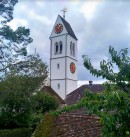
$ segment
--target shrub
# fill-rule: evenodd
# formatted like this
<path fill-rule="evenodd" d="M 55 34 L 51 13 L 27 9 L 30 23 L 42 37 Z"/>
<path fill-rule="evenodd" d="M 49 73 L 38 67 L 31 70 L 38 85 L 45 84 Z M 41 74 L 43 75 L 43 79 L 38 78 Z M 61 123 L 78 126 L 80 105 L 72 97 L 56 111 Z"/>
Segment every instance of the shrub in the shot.
<path fill-rule="evenodd" d="M 0 130 L 0 137 L 31 137 L 33 130 L 30 128 L 20 128 L 18 129 L 13 129 L 7 130 L 9 129 Z"/>

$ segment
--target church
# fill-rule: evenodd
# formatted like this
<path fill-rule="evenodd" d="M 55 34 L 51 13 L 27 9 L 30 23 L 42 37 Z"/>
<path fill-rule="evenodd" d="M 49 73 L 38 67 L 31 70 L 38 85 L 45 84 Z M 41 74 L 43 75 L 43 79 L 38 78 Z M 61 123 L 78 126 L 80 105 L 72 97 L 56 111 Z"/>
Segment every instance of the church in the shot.
<path fill-rule="evenodd" d="M 65 17 L 62 18 L 59 14 L 58 16 L 50 36 L 50 84 L 52 89 L 63 99 L 65 99 L 66 95 L 71 92 L 77 88 L 77 40 L 78 40 L 72 29 L 70 25 L 65 19 Z"/>
<path fill-rule="evenodd" d="M 65 16 L 61 17 L 62 16 L 58 15 L 50 36 L 50 86 L 44 86 L 42 90 L 43 91 L 49 93 L 53 96 L 57 98 L 58 102 L 60 103 L 60 107 L 68 105 L 72 105 L 77 103 L 83 96 L 84 98 L 85 89 L 89 89 L 93 92 L 100 92 L 104 90 L 102 85 L 98 84 L 93 84 L 91 80 L 88 84 L 80 86 L 82 87 L 77 88 L 77 62 L 78 64 L 77 57 L 77 38 L 69 23 L 65 20 Z M 99 122 L 99 118 L 100 117 L 87 115 L 86 112 L 87 112 L 85 108 L 81 109 L 80 109 L 68 112 L 62 114 L 57 117 L 51 117 L 51 127 L 46 124 L 47 122 L 48 124 L 48 117 L 50 117 L 50 115 L 46 114 L 45 118 L 42 120 L 41 124 L 37 130 L 39 136 L 39 133 L 43 135 L 43 136 L 62 137 L 73 137 L 71 136 L 78 137 L 100 137 L 102 127 Z M 46 132 L 47 128 L 51 129 Z M 37 135 L 37 131 L 35 134 Z"/>
<path fill-rule="evenodd" d="M 65 19 L 65 10 L 64 12 L 63 10 L 64 14 L 62 18 L 59 14 L 58 16 L 55 23 L 50 36 L 50 85 L 51 87 L 62 99 L 68 101 L 65 103 L 69 104 L 73 104 L 76 103 L 79 99 L 83 97 L 84 91 L 86 88 L 90 90 L 95 92 L 99 92 L 103 91 L 103 89 L 102 85 L 98 84 L 93 84 L 92 81 L 89 81 L 89 84 L 85 85 L 80 86 L 82 87 L 77 88 L 77 81 L 78 83 L 77 74 L 77 66 L 78 62 L 77 57 L 77 42 L 78 40 L 71 26 Z"/>

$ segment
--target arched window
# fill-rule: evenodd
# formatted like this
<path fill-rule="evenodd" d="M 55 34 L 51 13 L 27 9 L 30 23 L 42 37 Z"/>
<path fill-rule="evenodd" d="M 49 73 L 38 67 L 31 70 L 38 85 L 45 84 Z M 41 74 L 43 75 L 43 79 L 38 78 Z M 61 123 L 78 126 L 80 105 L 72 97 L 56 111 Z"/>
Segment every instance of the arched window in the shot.
<path fill-rule="evenodd" d="M 61 40 L 59 43 L 60 47 L 60 51 L 59 54 L 62 54 L 63 46 Z"/>
<path fill-rule="evenodd" d="M 55 46 L 55 53 L 54 51 L 55 55 L 58 54 L 58 43 L 56 41 Z"/>
<path fill-rule="evenodd" d="M 72 42 L 70 42 L 70 55 L 72 55 Z"/>
<path fill-rule="evenodd" d="M 74 54 L 71 55 L 75 56 L 75 44 L 73 43 L 72 49 L 72 53 Z"/>

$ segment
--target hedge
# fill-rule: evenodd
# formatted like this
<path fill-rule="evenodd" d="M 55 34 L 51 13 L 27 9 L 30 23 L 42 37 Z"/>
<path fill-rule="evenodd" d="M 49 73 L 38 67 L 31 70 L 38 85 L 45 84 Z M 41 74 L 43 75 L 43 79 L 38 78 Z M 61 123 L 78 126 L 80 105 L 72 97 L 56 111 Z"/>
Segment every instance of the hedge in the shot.
<path fill-rule="evenodd" d="M 0 137 L 31 137 L 33 130 L 30 128 L 20 128 L 18 129 L 6 129 L 0 130 Z"/>

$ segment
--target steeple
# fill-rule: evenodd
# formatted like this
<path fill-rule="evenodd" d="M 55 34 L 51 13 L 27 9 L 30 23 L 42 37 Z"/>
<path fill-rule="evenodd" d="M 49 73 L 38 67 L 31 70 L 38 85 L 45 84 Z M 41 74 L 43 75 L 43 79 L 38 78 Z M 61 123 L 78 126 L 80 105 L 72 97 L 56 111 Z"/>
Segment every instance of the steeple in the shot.
<path fill-rule="evenodd" d="M 50 43 L 51 41 L 50 48 L 50 83 L 53 90 L 55 90 L 58 95 L 63 99 L 65 99 L 67 94 L 76 89 L 77 87 L 77 38 L 74 33 L 70 25 L 65 19 L 65 9 L 63 12 L 63 16 L 62 18 L 59 14 L 57 18 L 51 34 L 50 37 Z"/>

